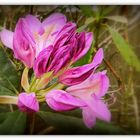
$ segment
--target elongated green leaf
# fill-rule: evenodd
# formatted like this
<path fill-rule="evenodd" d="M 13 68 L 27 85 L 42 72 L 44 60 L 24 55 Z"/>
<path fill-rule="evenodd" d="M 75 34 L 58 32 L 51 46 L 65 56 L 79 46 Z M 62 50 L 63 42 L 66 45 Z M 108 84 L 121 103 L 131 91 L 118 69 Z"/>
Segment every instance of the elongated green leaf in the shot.
<path fill-rule="evenodd" d="M 81 118 L 80 118 L 73 116 L 63 115 L 58 113 L 46 112 L 40 111 L 38 114 L 46 123 L 47 124 L 55 127 L 59 133 L 64 134 L 119 134 L 123 133 L 121 129 L 118 127 L 111 124 L 98 121 L 97 122 L 97 123 L 93 129 L 88 129 L 84 124 Z"/>
<path fill-rule="evenodd" d="M 14 95 L 15 93 L 16 88 L 18 91 L 19 87 L 20 82 L 18 77 L 17 72 L 13 64 L 7 56 L 5 52 L 1 47 L 0 50 L 0 95 Z"/>
<path fill-rule="evenodd" d="M 120 34 L 113 29 L 111 28 L 109 28 L 109 30 L 115 45 L 126 62 L 131 66 L 135 67 L 137 71 L 139 71 L 140 73 L 140 61 L 132 49 L 132 46 L 127 43 Z"/>
<path fill-rule="evenodd" d="M 1 113 L 0 114 L 0 134 L 24 134 L 25 127 L 26 123 L 26 116 L 25 114 L 18 111 L 14 111 L 16 112 Z"/>
<path fill-rule="evenodd" d="M 116 22 L 117 22 L 126 23 L 124 24 L 128 23 L 128 21 L 125 17 L 121 16 L 108 16 L 104 18 L 111 20 L 112 20 Z"/>

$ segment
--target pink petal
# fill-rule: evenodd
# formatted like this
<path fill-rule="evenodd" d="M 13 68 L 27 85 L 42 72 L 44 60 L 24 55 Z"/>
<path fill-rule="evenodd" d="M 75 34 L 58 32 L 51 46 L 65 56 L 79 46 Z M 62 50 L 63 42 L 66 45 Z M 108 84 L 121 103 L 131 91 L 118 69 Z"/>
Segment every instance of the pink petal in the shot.
<path fill-rule="evenodd" d="M 82 82 L 86 79 L 88 78 L 98 65 L 102 62 L 103 58 L 103 50 L 101 49 L 99 49 L 95 55 L 93 61 L 89 64 L 88 64 L 81 66 L 76 67 L 69 69 L 63 73 L 64 74 L 60 76 L 59 79 L 60 82 L 66 85 L 76 85 Z"/>
<path fill-rule="evenodd" d="M 15 29 L 13 43 L 13 50 L 16 58 L 22 61 L 27 67 L 31 68 L 33 66 L 35 57 L 35 42 L 34 37 L 33 37 L 29 27 L 25 20 L 21 18 L 18 22 Z"/>
<path fill-rule="evenodd" d="M 32 15 L 27 15 L 25 18 L 26 21 L 32 33 L 39 33 L 41 30 L 41 23 L 37 17 Z M 42 30 L 43 30 L 43 29 L 42 28 Z"/>
<path fill-rule="evenodd" d="M 54 75 L 55 74 L 60 70 L 65 67 L 69 62 L 70 64 L 70 62 L 72 58 L 73 47 L 75 46 L 75 42 L 71 42 L 73 43 L 64 46 L 60 48 L 55 52 L 52 53 L 52 58 L 53 58 L 51 63 L 48 69 L 48 71 L 54 71 Z"/>
<path fill-rule="evenodd" d="M 66 19 L 65 15 L 64 15 L 60 13 L 54 13 L 52 14 L 44 20 L 42 24 L 45 29 L 51 25 L 54 25 L 55 27 L 53 31 L 51 32 L 54 32 L 63 27 L 66 23 Z"/>
<path fill-rule="evenodd" d="M 85 124 L 88 128 L 91 128 L 95 125 L 96 121 L 96 117 L 92 111 L 89 107 L 82 107 L 82 110 L 83 120 Z"/>
<path fill-rule="evenodd" d="M 93 34 L 91 32 L 85 33 L 81 32 L 83 33 L 80 33 L 77 39 L 78 43 L 77 47 L 77 51 L 76 55 L 74 59 L 74 63 L 75 62 L 85 55 L 87 53 L 91 46 L 93 38 Z"/>
<path fill-rule="evenodd" d="M 105 121 L 110 122 L 111 118 L 111 114 L 107 107 L 107 106 L 102 100 L 98 99 L 94 96 L 93 96 L 90 102 L 89 100 L 87 103 L 91 109 L 94 113 L 97 118 Z"/>
<path fill-rule="evenodd" d="M 105 71 L 102 72 L 99 72 L 95 74 L 91 74 L 85 81 L 81 83 L 67 88 L 66 91 L 70 93 L 75 96 L 82 98 L 82 97 L 84 98 L 88 96 L 89 97 L 93 94 L 97 95 L 95 96 L 99 98 L 105 95 L 107 91 L 109 86 L 109 82 L 108 78 L 105 73 Z"/>
<path fill-rule="evenodd" d="M 69 40 L 72 36 L 76 34 L 76 24 L 72 22 L 67 22 L 63 27 L 61 30 L 60 29 L 57 35 L 56 39 L 58 42 L 57 38 L 58 39 L 64 35 L 68 35 L 68 39 L 66 40 Z"/>
<path fill-rule="evenodd" d="M 27 112 L 38 112 L 39 110 L 39 104 L 35 96 L 35 93 L 30 93 L 28 94 L 24 92 L 23 92 L 19 94 L 18 99 L 18 106 L 20 110 L 20 111 Z"/>
<path fill-rule="evenodd" d="M 48 68 L 50 56 L 51 56 L 53 48 L 53 46 L 48 46 L 48 47 L 42 50 L 39 54 L 35 61 L 34 68 L 34 70 L 36 77 L 40 78 L 38 77 L 42 76 L 45 72 L 46 73 Z"/>
<path fill-rule="evenodd" d="M 55 40 L 55 36 L 56 37 L 58 33 L 66 23 L 66 18 L 63 14 L 59 13 L 55 13 L 51 15 L 42 22 L 42 27 L 44 30 L 43 41 L 44 41 L 43 45 L 44 47 L 50 45 L 54 45 Z"/>
<path fill-rule="evenodd" d="M 77 99 L 66 92 L 62 90 L 54 90 L 50 91 L 48 94 L 47 92 L 45 99 L 46 97 L 46 101 L 47 103 L 50 107 L 51 108 L 57 111 L 64 111 L 71 110 L 81 107 L 85 106 L 85 103 L 78 99 Z"/>
<path fill-rule="evenodd" d="M 13 32 L 6 29 L 3 29 L 0 33 L 0 38 L 3 44 L 7 47 L 11 49 L 13 49 Z"/>
<path fill-rule="evenodd" d="M 94 64 L 97 65 L 101 64 L 103 60 L 104 57 L 103 50 L 101 47 L 96 53 L 93 59 Z"/>

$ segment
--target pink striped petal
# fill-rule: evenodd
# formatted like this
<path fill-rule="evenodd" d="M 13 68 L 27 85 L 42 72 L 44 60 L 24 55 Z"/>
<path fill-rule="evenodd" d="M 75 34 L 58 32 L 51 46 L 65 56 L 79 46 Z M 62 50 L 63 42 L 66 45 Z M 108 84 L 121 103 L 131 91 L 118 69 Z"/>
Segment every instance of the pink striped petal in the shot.
<path fill-rule="evenodd" d="M 39 104 L 35 96 L 35 93 L 30 93 L 28 94 L 24 92 L 23 92 L 19 94 L 18 99 L 18 106 L 20 111 L 25 112 L 38 112 L 39 110 Z"/>
<path fill-rule="evenodd" d="M 81 66 L 76 67 L 69 69 L 63 73 L 64 74 L 60 76 L 59 79 L 60 82 L 66 85 L 76 85 L 82 82 L 90 76 L 92 72 L 96 69 L 98 65 L 102 62 L 103 58 L 103 50 L 101 49 L 99 49 L 95 55 L 93 61 L 89 64 L 88 64 Z"/>
<path fill-rule="evenodd" d="M 48 47 L 42 50 L 37 57 L 35 61 L 34 68 L 33 66 L 36 77 L 38 77 L 38 78 L 44 74 L 45 73 L 46 73 L 48 68 L 50 56 L 51 56 L 53 48 L 53 46 L 48 46 Z"/>
<path fill-rule="evenodd" d="M 77 43 L 78 41 L 77 47 L 77 51 L 74 58 L 74 62 L 75 62 L 85 55 L 87 53 L 91 46 L 93 38 L 93 34 L 91 32 L 85 33 L 83 32 L 79 34 L 77 38 Z"/>

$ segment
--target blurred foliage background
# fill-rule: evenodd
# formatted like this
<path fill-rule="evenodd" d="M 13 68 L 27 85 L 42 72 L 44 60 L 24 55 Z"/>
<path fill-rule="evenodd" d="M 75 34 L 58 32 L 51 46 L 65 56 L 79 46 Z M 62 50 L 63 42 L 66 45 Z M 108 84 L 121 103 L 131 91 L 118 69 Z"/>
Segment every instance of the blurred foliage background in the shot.
<path fill-rule="evenodd" d="M 63 113 L 59 113 L 53 112 L 44 104 L 41 105 L 41 111 L 35 117 L 35 124 L 32 124 L 30 116 L 18 112 L 16 106 L 0 105 L 0 134 L 70 134 L 140 134 L 140 100 L 139 102 L 140 94 L 140 31 L 140 6 L 102 6 L 74 5 L 66 6 L 68 5 L 51 6 L 27 5 L 25 6 L 0 6 L 0 30 L 4 27 L 14 31 L 17 20 L 29 13 L 38 16 L 40 20 L 42 20 L 54 12 L 60 12 L 66 15 L 69 21 L 72 21 L 76 23 L 78 32 L 85 31 L 93 32 L 94 36 L 94 40 L 91 48 L 87 54 L 80 60 L 74 64 L 75 66 L 89 63 L 94 55 L 97 49 L 101 47 L 104 49 L 105 58 L 100 70 L 107 69 L 110 80 L 110 88 L 106 97 L 106 101 L 108 102 L 112 115 L 112 119 L 111 123 L 106 123 L 99 121 L 93 129 L 87 129 L 83 124 L 80 110 L 71 111 Z M 13 94 L 14 90 L 13 86 L 10 87 L 7 82 L 4 83 L 2 79 L 8 79 L 15 82 L 13 84 L 20 92 L 21 88 L 18 84 L 19 79 L 16 77 L 20 77 L 24 67 L 21 63 L 14 58 L 10 49 L 4 48 L 1 43 L 0 56 L 0 95 L 7 94 Z M 9 78 L 13 72 L 14 77 Z M 6 78 L 1 76 L 5 73 Z M 33 126 L 33 131 L 29 129 Z"/>

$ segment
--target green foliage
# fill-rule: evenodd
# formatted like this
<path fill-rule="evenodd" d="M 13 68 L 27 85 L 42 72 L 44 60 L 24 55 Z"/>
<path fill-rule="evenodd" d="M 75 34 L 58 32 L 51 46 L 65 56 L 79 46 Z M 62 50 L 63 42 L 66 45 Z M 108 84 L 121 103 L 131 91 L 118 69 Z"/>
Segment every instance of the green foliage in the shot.
<path fill-rule="evenodd" d="M 139 71 L 140 73 L 140 61 L 132 49 L 131 45 L 128 44 L 119 33 L 114 30 L 115 29 L 109 28 L 109 31 L 111 35 L 115 45 L 126 62 L 131 66 L 135 67 L 137 71 Z"/>
<path fill-rule="evenodd" d="M 41 111 L 37 114 L 46 122 L 46 124 L 53 126 L 57 129 L 58 129 L 59 133 L 66 134 L 121 134 L 123 133 L 122 129 L 121 129 L 117 126 L 112 125 L 112 124 L 99 121 L 98 120 L 96 124 L 92 129 L 88 129 L 84 124 L 81 118 L 80 118 L 73 116 L 63 115 L 58 113 L 46 112 Z"/>
<path fill-rule="evenodd" d="M 15 95 L 16 90 L 20 89 L 19 88 L 19 84 L 20 84 L 19 78 L 17 74 L 17 72 L 14 65 L 8 57 L 5 52 L 1 47 L 0 49 L 0 68 L 1 66 L 0 71 L 0 95 Z"/>
<path fill-rule="evenodd" d="M 26 116 L 25 114 L 18 111 L 14 111 L 16 112 L 1 113 L 0 114 L 0 134 L 16 134 L 16 135 L 20 134 L 24 134 L 25 127 L 26 123 Z"/>

